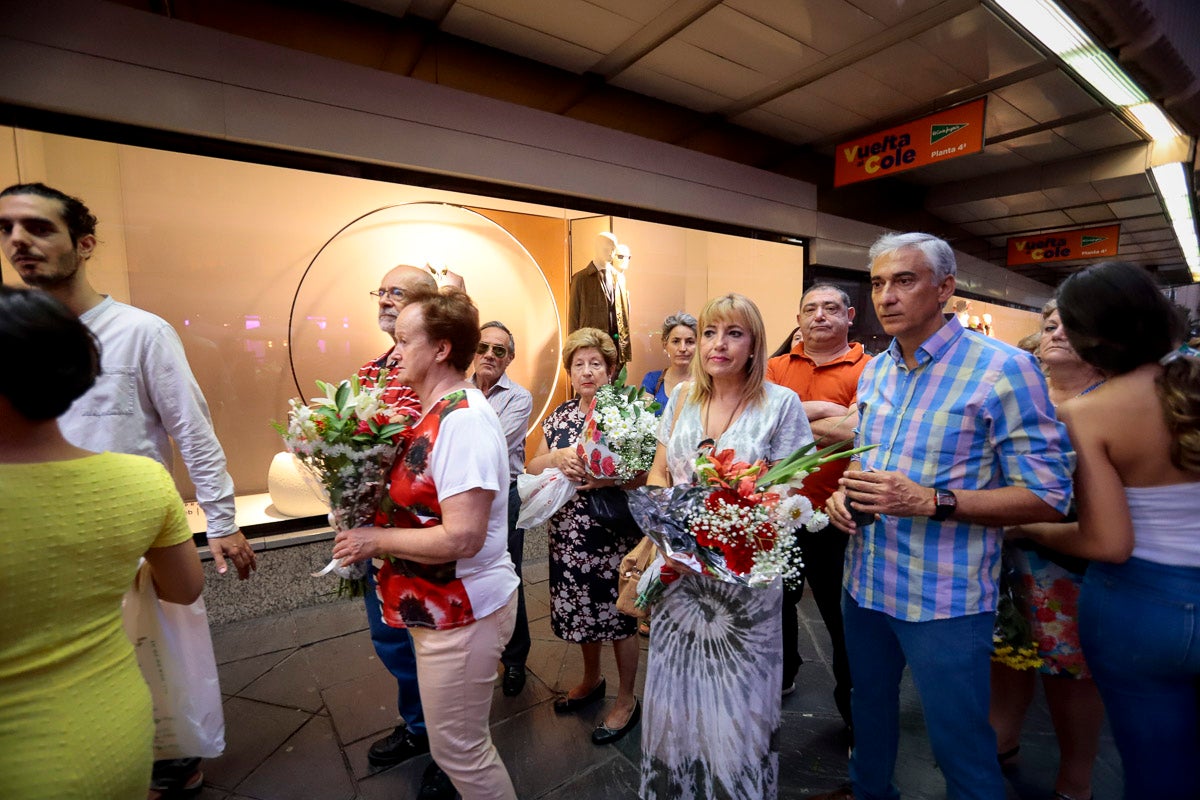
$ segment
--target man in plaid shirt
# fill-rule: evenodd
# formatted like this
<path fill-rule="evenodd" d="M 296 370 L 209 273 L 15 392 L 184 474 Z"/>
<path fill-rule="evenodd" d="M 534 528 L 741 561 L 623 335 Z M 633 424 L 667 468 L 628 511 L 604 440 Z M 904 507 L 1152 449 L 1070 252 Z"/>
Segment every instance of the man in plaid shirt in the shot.
<path fill-rule="evenodd" d="M 872 301 L 885 332 L 895 337 L 888 350 L 869 362 L 860 379 L 858 443 L 880 445 L 850 464 L 827 508 L 835 525 L 852 534 L 846 558 L 843 611 L 853 685 L 852 710 L 856 739 L 850 769 L 852 785 L 827 796 L 868 800 L 900 798 L 892 781 L 899 736 L 899 682 L 907 663 L 920 696 L 933 753 L 946 779 L 949 797 L 1004 800 L 1006 791 L 988 718 L 990 660 L 1003 527 L 1023 523 L 1062 520 L 1069 506 L 1074 455 L 1064 427 L 1056 420 L 1041 371 L 1030 354 L 966 329 L 942 311 L 956 287 L 954 254 L 946 242 L 924 233 L 884 235 L 870 250 Z"/>

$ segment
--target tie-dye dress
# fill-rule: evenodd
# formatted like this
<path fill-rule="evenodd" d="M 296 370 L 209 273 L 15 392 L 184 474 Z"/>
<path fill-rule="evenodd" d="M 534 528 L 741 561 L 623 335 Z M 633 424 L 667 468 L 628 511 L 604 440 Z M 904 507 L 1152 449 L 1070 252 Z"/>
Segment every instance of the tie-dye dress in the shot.
<path fill-rule="evenodd" d="M 751 589 L 688 574 L 671 585 L 661 602 L 654 607 L 642 724 L 642 755 L 640 797 L 644 800 L 677 800 L 687 798 L 758 800 L 777 797 L 782 651 L 781 636 L 782 588 Z M 739 460 L 780 460 L 813 438 L 796 393 L 768 383 L 766 403 L 746 410 L 717 441 L 717 449 L 733 448 Z M 674 485 L 690 482 L 695 452 L 704 433 L 700 407 L 688 402 L 675 420 L 675 405 L 680 399 L 678 389 L 663 415 L 659 438 L 666 448 L 668 465 Z"/>

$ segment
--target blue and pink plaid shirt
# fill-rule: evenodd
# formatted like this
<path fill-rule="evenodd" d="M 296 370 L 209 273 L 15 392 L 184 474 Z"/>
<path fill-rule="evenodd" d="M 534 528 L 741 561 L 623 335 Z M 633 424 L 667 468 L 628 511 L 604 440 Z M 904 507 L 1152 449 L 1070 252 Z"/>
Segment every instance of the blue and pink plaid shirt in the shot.
<path fill-rule="evenodd" d="M 1023 486 L 1064 514 L 1071 500 L 1074 453 L 1064 426 L 1056 419 L 1043 375 L 1032 355 L 964 328 L 953 318 L 916 349 L 916 368 L 907 369 L 898 342 L 867 364 L 857 389 L 860 415 L 858 443 L 881 445 L 861 456 L 863 467 L 879 471 L 899 471 L 925 487 L 971 490 Z M 859 605 L 907 621 L 925 621 L 995 611 L 1003 529 L 952 520 L 937 522 L 925 517 L 884 516 L 851 538 L 846 558 L 845 587 Z"/>

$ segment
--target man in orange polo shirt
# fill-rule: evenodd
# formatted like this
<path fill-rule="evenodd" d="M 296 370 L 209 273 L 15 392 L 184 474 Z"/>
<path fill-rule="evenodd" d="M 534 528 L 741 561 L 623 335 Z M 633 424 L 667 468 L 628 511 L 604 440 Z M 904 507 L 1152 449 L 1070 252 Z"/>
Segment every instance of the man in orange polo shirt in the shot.
<path fill-rule="evenodd" d="M 804 292 L 796 318 L 804 339 L 791 352 L 768 360 L 766 378 L 798 392 L 815 437 L 824 445 L 852 437 L 858 418 L 856 400 L 858 379 L 868 360 L 861 344 L 848 342 L 848 332 L 856 313 L 846 292 L 831 284 L 816 284 Z M 849 536 L 831 526 L 817 533 L 801 533 L 806 579 L 831 638 L 835 679 L 834 699 L 849 731 L 851 681 L 842 628 L 841 601 L 844 555 Z M 797 647 L 798 625 L 796 605 L 801 593 L 784 593 L 784 660 L 783 689 L 785 696 L 795 689 L 794 679 L 801 662 Z M 821 508 L 836 488 L 848 461 L 842 460 L 828 464 L 805 480 L 805 492 L 816 508 Z"/>

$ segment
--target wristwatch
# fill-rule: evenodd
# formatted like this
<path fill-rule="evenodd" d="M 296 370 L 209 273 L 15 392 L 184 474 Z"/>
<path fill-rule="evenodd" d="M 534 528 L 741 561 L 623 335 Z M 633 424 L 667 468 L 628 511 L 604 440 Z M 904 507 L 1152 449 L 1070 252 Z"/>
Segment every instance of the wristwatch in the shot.
<path fill-rule="evenodd" d="M 949 518 L 955 511 L 957 507 L 957 499 L 955 494 L 951 491 L 947 489 L 941 489 L 935 488 L 935 511 L 929 518 L 935 521 L 943 521 Z"/>

